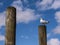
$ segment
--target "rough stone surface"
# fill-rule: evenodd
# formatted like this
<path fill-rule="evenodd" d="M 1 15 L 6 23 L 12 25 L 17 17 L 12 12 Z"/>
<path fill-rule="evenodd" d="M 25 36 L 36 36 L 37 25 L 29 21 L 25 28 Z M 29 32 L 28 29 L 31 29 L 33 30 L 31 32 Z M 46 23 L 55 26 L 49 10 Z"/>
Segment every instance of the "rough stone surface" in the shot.
<path fill-rule="evenodd" d="M 47 45 L 47 41 L 46 32 L 46 26 L 45 25 L 41 25 L 38 27 L 39 37 L 39 45 Z"/>
<path fill-rule="evenodd" d="M 6 13 L 7 14 L 6 17 L 6 32 L 5 41 L 5 45 L 15 45 L 15 39 L 16 33 L 15 35 L 16 31 L 16 8 L 12 7 L 8 7 Z"/>

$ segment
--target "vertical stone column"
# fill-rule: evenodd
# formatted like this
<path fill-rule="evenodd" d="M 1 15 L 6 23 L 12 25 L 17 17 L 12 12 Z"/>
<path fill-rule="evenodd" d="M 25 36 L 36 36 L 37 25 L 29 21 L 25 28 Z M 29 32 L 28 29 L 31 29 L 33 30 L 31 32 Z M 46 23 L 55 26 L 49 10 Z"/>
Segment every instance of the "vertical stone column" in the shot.
<path fill-rule="evenodd" d="M 6 13 L 7 14 L 6 17 L 6 30 L 5 41 L 5 45 L 15 45 L 15 41 L 16 31 L 16 8 L 12 7 L 8 7 Z"/>
<path fill-rule="evenodd" d="M 45 25 L 41 25 L 38 27 L 39 37 L 39 45 L 47 45 L 47 41 L 46 32 L 46 26 Z"/>

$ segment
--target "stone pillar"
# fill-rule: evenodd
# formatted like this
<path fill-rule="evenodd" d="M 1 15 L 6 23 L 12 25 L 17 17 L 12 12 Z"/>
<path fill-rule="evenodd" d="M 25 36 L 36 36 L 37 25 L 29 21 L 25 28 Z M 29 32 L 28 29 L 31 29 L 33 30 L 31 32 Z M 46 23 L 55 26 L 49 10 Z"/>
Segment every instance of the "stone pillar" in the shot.
<path fill-rule="evenodd" d="M 6 13 L 7 14 L 6 17 L 6 30 L 5 41 L 5 45 L 15 45 L 15 41 L 16 31 L 16 8 L 12 7 L 8 7 Z"/>
<path fill-rule="evenodd" d="M 47 45 L 47 41 L 46 30 L 46 26 L 44 25 L 39 25 L 38 29 L 39 35 L 39 45 Z"/>

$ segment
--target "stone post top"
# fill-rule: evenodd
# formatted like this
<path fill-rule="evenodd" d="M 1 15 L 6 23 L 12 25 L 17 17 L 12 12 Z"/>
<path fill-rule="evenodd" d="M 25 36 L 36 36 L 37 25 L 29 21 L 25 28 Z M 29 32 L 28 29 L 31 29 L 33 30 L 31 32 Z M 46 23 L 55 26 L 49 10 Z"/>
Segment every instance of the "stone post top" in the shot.
<path fill-rule="evenodd" d="M 39 25 L 39 27 L 45 27 L 47 25 Z"/>
<path fill-rule="evenodd" d="M 16 8 L 12 6 L 8 6 L 10 7 L 7 7 L 7 9 L 16 9 Z"/>

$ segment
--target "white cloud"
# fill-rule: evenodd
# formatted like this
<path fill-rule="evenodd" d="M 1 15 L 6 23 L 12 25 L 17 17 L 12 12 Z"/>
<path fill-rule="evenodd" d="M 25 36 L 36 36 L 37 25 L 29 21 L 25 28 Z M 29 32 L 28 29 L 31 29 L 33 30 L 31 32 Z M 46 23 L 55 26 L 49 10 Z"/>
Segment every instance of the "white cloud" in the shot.
<path fill-rule="evenodd" d="M 53 0 L 42 0 L 41 2 L 37 1 L 36 4 L 37 9 L 40 10 L 45 10 L 49 9 L 51 5 L 53 2 Z"/>
<path fill-rule="evenodd" d="M 54 0 L 54 2 L 51 7 L 51 8 L 56 9 L 60 8 L 60 0 Z"/>
<path fill-rule="evenodd" d="M 29 39 L 29 36 L 23 35 L 19 36 L 23 39 Z"/>
<path fill-rule="evenodd" d="M 28 3 L 28 0 L 22 0 L 26 3 Z"/>
<path fill-rule="evenodd" d="M 60 0 L 42 0 L 41 2 L 37 1 L 36 4 L 37 9 L 40 10 L 45 10 L 52 9 L 56 9 L 60 8 Z"/>
<path fill-rule="evenodd" d="M 51 33 L 48 33 L 47 36 L 48 39 L 51 35 Z"/>
<path fill-rule="evenodd" d="M 29 36 L 25 36 L 25 39 L 29 39 Z"/>
<path fill-rule="evenodd" d="M 16 7 L 17 11 L 17 22 L 20 23 L 22 22 L 27 23 L 31 21 L 35 20 L 39 18 L 39 15 L 35 15 L 34 10 L 26 8 L 24 8 L 22 3 L 21 0 L 16 0 L 18 1 L 14 1 L 12 5 L 12 6 Z M 25 10 L 23 12 L 23 7 Z"/>
<path fill-rule="evenodd" d="M 24 35 L 21 35 L 21 38 L 24 38 Z"/>
<path fill-rule="evenodd" d="M 5 12 L 1 13 L 0 14 L 0 28 L 5 25 L 5 15 L 6 17 Z"/>
<path fill-rule="evenodd" d="M 0 41 L 4 41 L 5 40 L 5 36 L 4 35 L 0 35 Z"/>
<path fill-rule="evenodd" d="M 47 45 L 60 45 L 60 40 L 56 38 L 51 38 L 53 39 L 48 40 Z"/>
<path fill-rule="evenodd" d="M 55 13 L 55 17 L 57 24 L 57 25 L 53 30 L 54 33 L 56 34 L 60 34 L 60 11 L 59 11 Z"/>
<path fill-rule="evenodd" d="M 60 24 L 60 11 L 59 11 L 55 13 L 55 18 L 58 24 L 59 22 Z"/>
<path fill-rule="evenodd" d="M 55 27 L 53 31 L 55 35 L 56 34 L 60 34 L 60 25 L 59 25 Z"/>
<path fill-rule="evenodd" d="M 0 6 L 4 5 L 2 4 L 4 3 L 0 2 Z"/>
<path fill-rule="evenodd" d="M 39 15 L 34 16 L 36 15 L 34 14 L 33 10 L 29 9 L 24 10 L 26 11 L 18 11 L 20 12 L 16 11 L 18 12 L 17 15 L 17 21 L 18 23 L 22 22 L 27 23 L 30 21 L 35 20 L 37 19 Z"/>

